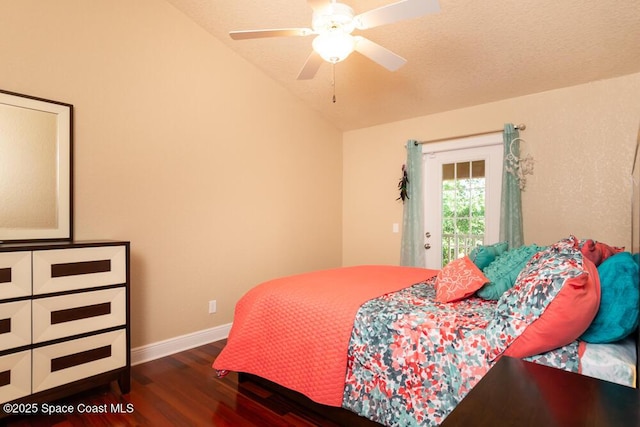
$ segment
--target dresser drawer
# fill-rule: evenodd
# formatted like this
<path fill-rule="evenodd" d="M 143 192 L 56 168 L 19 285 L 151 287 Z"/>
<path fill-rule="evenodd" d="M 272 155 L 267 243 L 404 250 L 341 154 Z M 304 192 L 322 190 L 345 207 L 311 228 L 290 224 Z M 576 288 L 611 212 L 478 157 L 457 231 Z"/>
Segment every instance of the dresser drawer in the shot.
<path fill-rule="evenodd" d="M 20 398 L 31 394 L 31 350 L 28 350 L 11 354 L 0 357 L 0 402 L 5 402 Z"/>
<path fill-rule="evenodd" d="M 126 337 L 126 329 L 109 332 L 33 349 L 33 367 L 32 388 L 34 393 L 106 372 L 126 366 L 127 360 Z"/>
<path fill-rule="evenodd" d="M 31 344 L 31 301 L 27 300 L 0 304 L 0 351 Z"/>
<path fill-rule="evenodd" d="M 4 299 L 27 296 L 31 295 L 31 252 L 0 252 L 0 300 Z"/>
<path fill-rule="evenodd" d="M 124 284 L 126 280 L 126 246 L 102 246 L 96 247 L 37 251 L 33 251 L 33 294 L 35 295 L 117 284 Z"/>
<path fill-rule="evenodd" d="M 32 301 L 33 323 L 33 343 L 39 343 L 51 340 L 126 324 L 126 287 L 108 289 L 36 299 Z"/>

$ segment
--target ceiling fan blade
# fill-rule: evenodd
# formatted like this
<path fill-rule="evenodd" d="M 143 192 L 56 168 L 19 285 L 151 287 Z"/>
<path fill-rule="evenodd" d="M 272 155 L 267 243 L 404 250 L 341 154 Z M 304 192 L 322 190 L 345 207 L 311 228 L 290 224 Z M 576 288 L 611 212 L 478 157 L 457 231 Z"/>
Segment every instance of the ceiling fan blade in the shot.
<path fill-rule="evenodd" d="M 253 30 L 231 31 L 229 34 L 232 39 L 237 40 L 261 38 L 276 37 L 303 36 L 314 34 L 313 30 L 306 28 L 284 28 L 282 29 L 273 29 Z"/>
<path fill-rule="evenodd" d="M 306 61 L 297 78 L 297 80 L 305 80 L 312 79 L 316 74 L 318 70 L 324 61 L 320 55 L 314 50 L 309 56 Z"/>
<path fill-rule="evenodd" d="M 357 29 L 365 29 L 392 23 L 399 21 L 418 17 L 426 14 L 439 12 L 440 8 L 437 0 L 404 0 L 395 3 L 368 11 L 354 17 L 354 22 Z"/>
<path fill-rule="evenodd" d="M 369 58 L 380 65 L 391 71 L 396 71 L 407 62 L 405 59 L 389 50 L 361 36 L 355 36 L 356 41 L 355 50 Z"/>

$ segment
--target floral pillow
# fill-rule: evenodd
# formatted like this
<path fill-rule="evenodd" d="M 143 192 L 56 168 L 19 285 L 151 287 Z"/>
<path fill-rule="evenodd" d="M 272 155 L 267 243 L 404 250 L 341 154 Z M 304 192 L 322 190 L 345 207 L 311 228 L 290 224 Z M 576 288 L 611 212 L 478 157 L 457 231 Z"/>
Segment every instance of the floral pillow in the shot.
<path fill-rule="evenodd" d="M 478 267 L 472 262 L 468 256 L 464 256 L 449 263 L 438 273 L 435 284 L 436 290 L 436 301 L 443 303 L 457 301 L 468 297 L 475 293 L 482 286 L 489 281 Z"/>
<path fill-rule="evenodd" d="M 518 277 L 515 286 L 507 291 L 499 298 L 495 313 L 487 328 L 487 336 L 492 348 L 490 357 L 495 358 L 502 354 L 514 357 L 521 358 L 543 353 L 567 344 L 575 340 L 587 329 L 597 313 L 600 301 L 600 283 L 595 265 L 580 252 L 578 241 L 573 236 L 557 243 L 534 255 Z"/>

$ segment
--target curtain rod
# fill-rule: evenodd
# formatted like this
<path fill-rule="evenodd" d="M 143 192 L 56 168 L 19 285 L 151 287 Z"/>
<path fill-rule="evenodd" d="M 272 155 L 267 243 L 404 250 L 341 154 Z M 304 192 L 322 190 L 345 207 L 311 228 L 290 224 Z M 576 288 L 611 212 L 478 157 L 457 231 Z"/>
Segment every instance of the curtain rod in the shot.
<path fill-rule="evenodd" d="M 462 138 L 479 136 L 503 131 L 503 129 L 497 129 L 497 130 L 481 132 L 450 137 L 435 139 L 424 141 L 416 141 L 415 144 L 416 146 L 428 143 L 438 142 L 443 141 Z M 518 130 L 522 130 L 521 131 L 526 129 L 526 124 L 522 123 L 513 127 Z"/>

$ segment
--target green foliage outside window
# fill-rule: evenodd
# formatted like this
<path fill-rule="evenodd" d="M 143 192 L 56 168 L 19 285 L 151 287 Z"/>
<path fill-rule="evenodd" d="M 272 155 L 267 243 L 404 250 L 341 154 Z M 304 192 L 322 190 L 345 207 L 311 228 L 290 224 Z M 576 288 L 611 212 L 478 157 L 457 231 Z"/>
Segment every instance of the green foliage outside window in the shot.
<path fill-rule="evenodd" d="M 485 178 L 471 178 L 470 179 L 444 180 L 442 190 L 442 230 L 443 242 L 442 246 L 443 266 L 452 260 L 462 255 L 468 255 L 471 249 L 478 244 L 482 244 L 485 231 Z"/>

